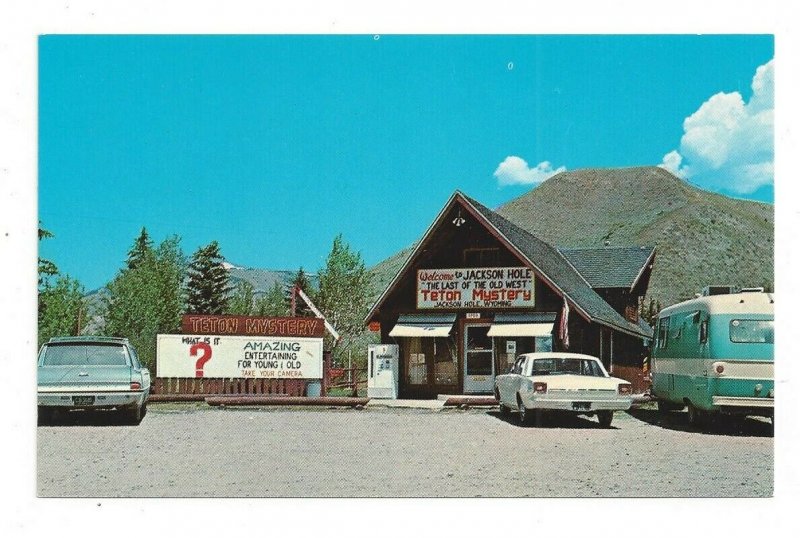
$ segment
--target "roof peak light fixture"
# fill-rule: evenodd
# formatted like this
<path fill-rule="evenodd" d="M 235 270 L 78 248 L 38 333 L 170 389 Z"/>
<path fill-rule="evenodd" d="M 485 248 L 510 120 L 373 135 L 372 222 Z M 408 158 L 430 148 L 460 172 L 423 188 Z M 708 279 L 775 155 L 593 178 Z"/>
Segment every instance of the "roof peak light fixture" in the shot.
<path fill-rule="evenodd" d="M 457 227 L 459 227 L 465 223 L 465 219 L 461 217 L 461 209 L 459 208 L 457 217 L 453 219 L 452 223 Z"/>

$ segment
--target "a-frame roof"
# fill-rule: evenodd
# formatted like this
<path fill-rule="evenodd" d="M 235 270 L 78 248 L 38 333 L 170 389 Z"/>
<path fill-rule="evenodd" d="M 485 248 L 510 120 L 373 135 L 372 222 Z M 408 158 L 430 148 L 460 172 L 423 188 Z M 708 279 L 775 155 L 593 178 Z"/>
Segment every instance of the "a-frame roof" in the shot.
<path fill-rule="evenodd" d="M 541 240 L 457 190 L 450 198 L 426 232 L 395 277 L 370 310 L 365 321 L 372 319 L 374 315 L 422 250 L 435 229 L 441 224 L 444 217 L 455 204 L 459 204 L 518 257 L 586 319 L 637 337 L 649 338 L 653 335 L 638 324 L 631 323 L 617 312 L 593 290 L 589 283 L 568 261 L 556 248 Z"/>

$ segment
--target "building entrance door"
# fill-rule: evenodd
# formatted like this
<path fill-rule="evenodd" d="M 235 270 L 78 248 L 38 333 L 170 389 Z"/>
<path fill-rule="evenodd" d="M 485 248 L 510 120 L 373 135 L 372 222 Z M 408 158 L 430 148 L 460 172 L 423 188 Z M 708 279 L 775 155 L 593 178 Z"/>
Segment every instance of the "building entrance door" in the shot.
<path fill-rule="evenodd" d="M 494 388 L 494 381 L 493 338 L 488 336 L 490 325 L 475 325 L 464 325 L 464 393 L 492 393 Z"/>

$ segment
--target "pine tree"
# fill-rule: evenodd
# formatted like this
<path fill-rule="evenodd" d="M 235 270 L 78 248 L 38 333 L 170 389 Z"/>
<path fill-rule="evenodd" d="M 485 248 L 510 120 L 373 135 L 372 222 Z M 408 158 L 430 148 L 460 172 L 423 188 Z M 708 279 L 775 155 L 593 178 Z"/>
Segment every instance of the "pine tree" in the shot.
<path fill-rule="evenodd" d="M 315 293 L 307 274 L 301 266 L 290 284 L 286 289 L 286 303 L 287 311 L 291 312 L 292 297 L 294 293 L 293 287 L 297 287 L 303 291 L 312 301 L 315 301 Z M 295 299 L 295 316 L 302 317 L 313 317 L 316 315 L 298 295 Z"/>
<path fill-rule="evenodd" d="M 58 269 L 55 263 L 49 260 L 39 257 L 38 260 L 38 283 L 41 289 L 47 282 L 49 278 L 58 274 Z M 39 222 L 38 235 L 39 242 L 40 240 L 54 237 L 54 234 L 47 230 L 41 227 L 41 222 Z"/>
<path fill-rule="evenodd" d="M 140 234 L 135 241 L 131 249 L 128 253 L 127 265 L 128 269 L 134 269 L 144 262 L 147 257 L 153 255 L 152 241 L 149 236 L 145 227 L 142 227 Z"/>
<path fill-rule="evenodd" d="M 179 236 L 168 237 L 155 251 L 147 244 L 143 244 L 138 262 L 131 267 L 127 264 L 107 287 L 107 293 L 104 299 L 104 334 L 129 338 L 136 349 L 143 363 L 154 371 L 156 351 L 156 335 L 179 332 L 185 299 L 183 289 L 184 276 L 186 272 L 186 260 L 181 250 Z M 139 243 L 138 238 L 131 253 Z"/>
<path fill-rule="evenodd" d="M 337 345 L 328 340 L 329 345 L 334 348 L 334 355 L 337 360 L 343 360 L 343 354 L 349 348 L 359 358 L 366 356 L 366 350 L 351 349 L 360 342 L 366 330 L 363 321 L 369 307 L 368 299 L 371 295 L 371 276 L 366 269 L 360 253 L 353 252 L 340 234 L 334 240 L 332 248 L 327 258 L 325 268 L 320 271 L 320 287 L 317 304 L 321 311 L 341 336 L 341 341 Z"/>
<path fill-rule="evenodd" d="M 229 275 L 223 264 L 224 259 L 221 255 L 219 245 L 215 240 L 208 245 L 200 248 L 195 252 L 189 265 L 187 290 L 188 294 L 187 301 L 187 312 L 195 314 L 221 314 L 225 312 L 229 295 L 231 290 L 229 286 Z"/>

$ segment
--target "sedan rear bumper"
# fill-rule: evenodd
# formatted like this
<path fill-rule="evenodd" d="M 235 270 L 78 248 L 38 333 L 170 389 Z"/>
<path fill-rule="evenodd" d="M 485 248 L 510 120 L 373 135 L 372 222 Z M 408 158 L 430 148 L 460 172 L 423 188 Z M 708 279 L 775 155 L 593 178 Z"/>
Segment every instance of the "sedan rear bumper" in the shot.
<path fill-rule="evenodd" d="M 628 410 L 631 406 L 632 402 L 632 398 L 620 398 L 596 400 L 586 399 L 577 400 L 557 398 L 538 397 L 525 402 L 526 409 L 537 410 L 535 409 L 566 411 L 580 413 L 590 413 L 596 411 L 605 411 Z"/>
<path fill-rule="evenodd" d="M 143 391 L 135 391 L 113 392 L 82 391 L 78 392 L 38 392 L 38 407 L 53 407 L 79 409 L 97 409 L 137 405 L 141 407 L 146 400 L 147 392 Z"/>

